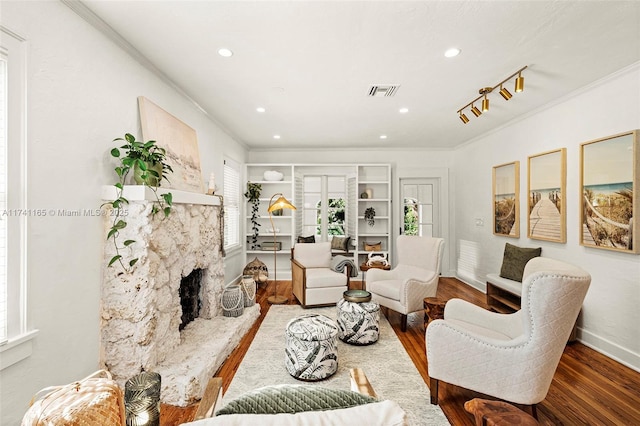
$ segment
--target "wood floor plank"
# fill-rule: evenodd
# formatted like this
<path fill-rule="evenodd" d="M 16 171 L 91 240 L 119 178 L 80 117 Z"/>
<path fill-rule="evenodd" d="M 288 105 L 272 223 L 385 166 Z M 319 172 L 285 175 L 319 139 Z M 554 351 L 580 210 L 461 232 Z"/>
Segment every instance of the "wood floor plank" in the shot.
<path fill-rule="evenodd" d="M 640 373 L 633 370 L 577 342 L 566 347 L 547 396 L 537 407 L 540 425 L 640 425 Z M 400 315 L 391 311 L 388 317 L 390 324 L 425 381 L 429 385 L 428 370 L 425 349 L 425 337 L 422 312 L 411 314 L 408 319 L 406 332 L 400 331 Z M 440 405 L 452 425 L 471 426 L 475 424 L 472 416 L 464 410 L 464 402 L 477 397 L 492 399 L 494 398 L 441 382 L 439 395 Z M 223 379 L 223 387 L 226 391 L 270 306 L 266 299 L 274 292 L 271 285 L 258 290 L 257 301 L 261 306 L 261 314 L 252 328 L 215 375 Z M 487 309 L 485 294 L 453 278 L 440 278 L 437 296 L 443 299 L 460 298 Z M 196 406 L 182 408 L 163 405 L 161 409 L 161 426 L 179 425 L 195 414 Z M 289 297 L 289 304 L 295 304 L 295 299 L 291 294 L 291 282 L 278 281 L 278 293 Z M 361 282 L 353 281 L 350 288 L 360 288 Z"/>

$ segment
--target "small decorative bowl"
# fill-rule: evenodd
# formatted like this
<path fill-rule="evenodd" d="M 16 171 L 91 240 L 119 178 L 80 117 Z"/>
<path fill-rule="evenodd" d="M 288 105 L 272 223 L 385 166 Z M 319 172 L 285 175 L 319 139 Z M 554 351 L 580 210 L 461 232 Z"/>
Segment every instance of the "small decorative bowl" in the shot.
<path fill-rule="evenodd" d="M 264 180 L 269 181 L 279 181 L 283 180 L 284 176 L 284 174 L 276 170 L 269 170 L 264 172 L 263 176 Z"/>
<path fill-rule="evenodd" d="M 371 299 L 371 293 L 365 290 L 348 290 L 343 293 L 343 298 L 347 301 L 356 303 L 360 303 L 369 302 Z"/>

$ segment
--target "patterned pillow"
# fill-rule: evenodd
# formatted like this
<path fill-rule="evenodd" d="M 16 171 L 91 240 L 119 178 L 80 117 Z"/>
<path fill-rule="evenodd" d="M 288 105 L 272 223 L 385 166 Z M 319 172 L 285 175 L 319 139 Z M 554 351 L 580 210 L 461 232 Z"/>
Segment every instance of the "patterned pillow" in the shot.
<path fill-rule="evenodd" d="M 350 237 L 337 236 L 333 236 L 333 238 L 331 242 L 331 249 L 340 250 L 347 252 L 348 252 L 349 248 Z"/>
<path fill-rule="evenodd" d="M 350 391 L 307 385 L 277 385 L 260 388 L 245 394 L 231 401 L 227 405 L 216 412 L 215 416 L 231 414 L 264 414 L 295 413 L 309 411 L 331 410 L 342 408 L 347 408 L 369 403 L 378 402 L 375 398 Z"/>
<path fill-rule="evenodd" d="M 541 247 L 535 248 L 524 248 L 509 244 L 510 243 L 505 243 L 502 267 L 501 266 L 500 276 L 504 278 L 510 279 L 515 281 L 522 282 L 523 274 L 526 263 L 533 258 L 541 255 Z"/>
<path fill-rule="evenodd" d="M 297 239 L 297 243 L 315 243 L 315 237 L 316 236 L 312 235 L 307 237 L 299 236 Z"/>

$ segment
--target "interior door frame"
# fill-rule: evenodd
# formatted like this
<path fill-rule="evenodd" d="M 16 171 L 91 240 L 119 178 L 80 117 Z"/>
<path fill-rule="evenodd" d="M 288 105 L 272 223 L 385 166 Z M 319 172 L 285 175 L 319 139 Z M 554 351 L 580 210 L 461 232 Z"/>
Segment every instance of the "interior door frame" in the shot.
<path fill-rule="evenodd" d="M 392 232 L 392 247 L 394 254 L 393 259 L 397 259 L 395 251 L 395 241 L 400 234 L 400 230 L 403 224 L 403 203 L 401 199 L 402 192 L 400 184 L 401 180 L 408 179 L 422 179 L 435 180 L 439 182 L 439 191 L 436 207 L 438 210 L 440 236 L 444 239 L 445 245 L 441 268 L 441 274 L 444 276 L 455 276 L 455 268 L 452 268 L 451 259 L 455 259 L 455 249 L 456 245 L 451 237 L 452 233 L 450 227 L 454 220 L 450 209 L 449 182 L 449 168 L 405 168 L 398 172 L 398 176 L 392 177 L 392 198 L 395 202 Z"/>

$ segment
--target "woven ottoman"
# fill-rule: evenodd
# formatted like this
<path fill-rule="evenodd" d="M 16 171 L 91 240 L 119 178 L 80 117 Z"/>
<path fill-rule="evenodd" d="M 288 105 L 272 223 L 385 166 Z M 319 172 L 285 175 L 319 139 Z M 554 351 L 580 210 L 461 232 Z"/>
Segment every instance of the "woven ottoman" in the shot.
<path fill-rule="evenodd" d="M 290 375 L 297 379 L 305 381 L 319 381 L 331 376 L 337 371 L 338 362 L 337 345 L 337 339 L 338 329 L 333 320 L 325 315 L 315 314 L 307 314 L 293 319 L 287 324 L 285 332 L 285 366 Z"/>
<path fill-rule="evenodd" d="M 378 341 L 379 335 L 379 325 L 380 307 L 378 303 L 369 301 L 357 302 L 358 298 L 350 299 L 348 297 L 340 300 L 337 304 L 338 337 L 346 343 L 354 345 L 369 345 Z"/>

